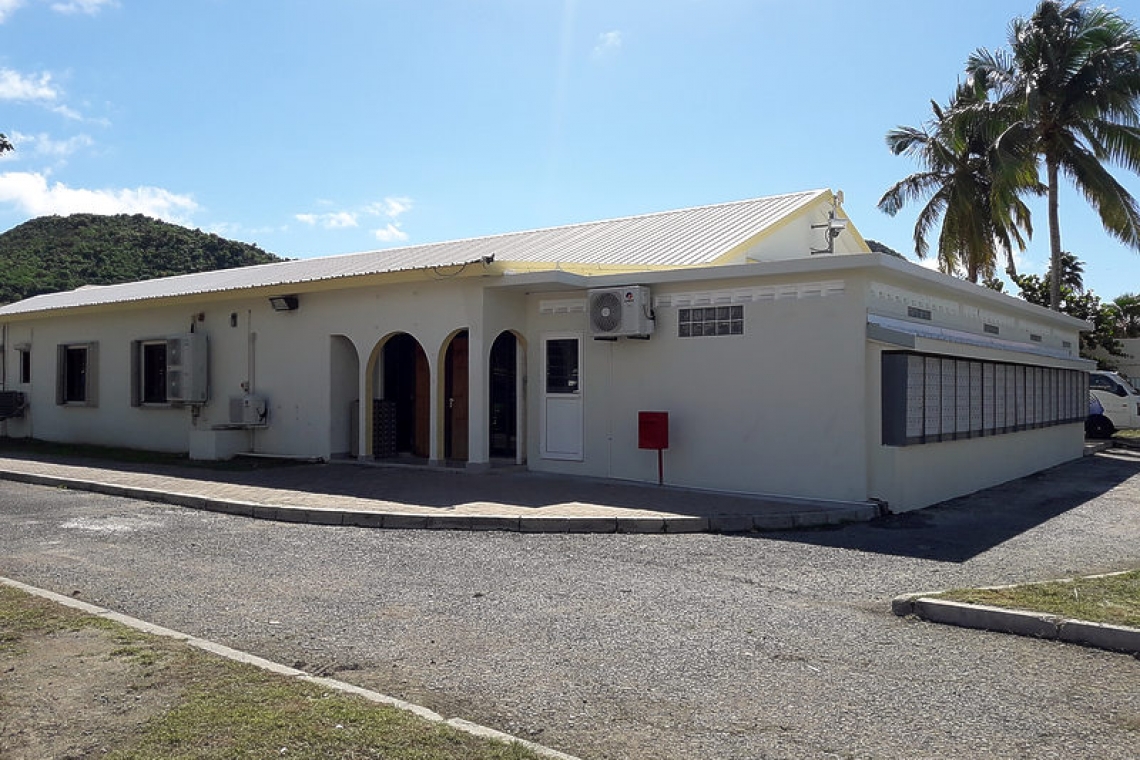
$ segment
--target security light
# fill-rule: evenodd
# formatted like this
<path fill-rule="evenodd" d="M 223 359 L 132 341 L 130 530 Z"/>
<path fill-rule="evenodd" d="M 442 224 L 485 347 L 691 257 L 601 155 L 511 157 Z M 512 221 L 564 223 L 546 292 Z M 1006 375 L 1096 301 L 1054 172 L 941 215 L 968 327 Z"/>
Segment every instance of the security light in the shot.
<path fill-rule="evenodd" d="M 274 311 L 288 311 L 297 310 L 299 303 L 298 296 L 295 295 L 273 296 L 269 300 Z"/>

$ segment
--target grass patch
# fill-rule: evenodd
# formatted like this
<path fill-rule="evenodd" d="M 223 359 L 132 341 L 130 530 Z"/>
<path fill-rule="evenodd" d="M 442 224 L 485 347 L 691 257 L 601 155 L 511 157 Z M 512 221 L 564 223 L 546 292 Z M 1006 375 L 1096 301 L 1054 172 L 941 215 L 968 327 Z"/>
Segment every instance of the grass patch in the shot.
<path fill-rule="evenodd" d="M 1140 569 L 1129 572 L 1105 576 L 1022 585 L 995 589 L 958 589 L 932 596 L 960 602 L 1050 614 L 1070 619 L 1140 628 Z"/>
<path fill-rule="evenodd" d="M 20 657 L 30 657 L 19 644 L 35 645 L 35 664 L 58 681 L 76 666 L 61 646 L 58 663 L 44 662 L 55 656 L 52 644 L 58 632 L 83 628 L 95 633 L 107 658 L 131 668 L 127 698 L 142 704 L 148 689 L 161 690 L 162 698 L 133 724 L 105 728 L 105 736 L 93 736 L 90 721 L 84 729 L 83 716 L 72 713 L 58 725 L 47 727 L 37 724 L 36 730 L 53 736 L 61 748 L 74 739 L 92 747 L 114 748 L 101 756 L 115 760 L 263 757 L 411 760 L 536 760 L 540 756 L 520 745 L 482 739 L 396 709 L 218 657 L 176 641 L 140 632 L 106 619 L 73 610 L 13 588 L 0 585 L 0 658 L 13 672 L 26 669 Z M 4 694 L 0 688 L 0 704 L 12 705 L 20 694 Z M 96 668 L 86 667 L 83 675 L 89 680 Z M 69 738 L 68 730 L 84 735 Z"/>
<path fill-rule="evenodd" d="M 8 586 L 0 585 L 0 653 L 18 651 L 19 644 L 24 637 L 33 634 L 45 634 L 61 630 L 71 630 L 87 625 L 92 616 L 85 615 L 69 609 L 61 607 L 48 600 L 31 596 L 17 589 Z"/>
<path fill-rule="evenodd" d="M 1113 437 L 1123 439 L 1127 441 L 1136 442 L 1140 443 L 1140 429 L 1128 429 L 1124 430 L 1117 430 Z"/>

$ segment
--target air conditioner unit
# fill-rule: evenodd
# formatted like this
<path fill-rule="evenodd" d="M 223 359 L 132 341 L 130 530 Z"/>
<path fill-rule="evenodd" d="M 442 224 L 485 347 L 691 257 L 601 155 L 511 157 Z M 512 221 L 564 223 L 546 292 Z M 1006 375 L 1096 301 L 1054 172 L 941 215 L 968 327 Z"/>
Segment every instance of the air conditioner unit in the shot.
<path fill-rule="evenodd" d="M 234 425 L 257 426 L 267 426 L 268 403 L 264 397 L 247 394 L 242 396 L 231 397 L 229 403 L 229 411 L 230 423 Z"/>
<path fill-rule="evenodd" d="M 627 286 L 627 287 L 596 289 L 588 291 L 588 308 L 589 334 L 596 339 L 605 339 L 621 337 L 632 337 L 647 338 L 653 333 L 654 321 L 651 303 L 651 294 L 649 288 L 644 286 Z"/>
<path fill-rule="evenodd" d="M 0 420 L 22 417 L 26 406 L 24 394 L 22 392 L 9 390 L 4 390 L 0 392 Z"/>
<path fill-rule="evenodd" d="M 208 402 L 208 343 L 205 333 L 187 333 L 168 338 L 166 355 L 167 373 L 167 400 L 173 403 L 202 404 Z"/>

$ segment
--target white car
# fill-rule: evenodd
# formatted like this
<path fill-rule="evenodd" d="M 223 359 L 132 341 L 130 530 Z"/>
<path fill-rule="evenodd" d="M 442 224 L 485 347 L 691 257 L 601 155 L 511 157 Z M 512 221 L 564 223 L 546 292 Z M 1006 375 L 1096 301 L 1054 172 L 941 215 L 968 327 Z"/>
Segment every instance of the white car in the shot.
<path fill-rule="evenodd" d="M 1140 393 L 1127 380 L 1117 373 L 1097 370 L 1089 373 L 1089 391 L 1103 406 L 1103 413 L 1117 429 L 1130 428 L 1140 428 Z"/>

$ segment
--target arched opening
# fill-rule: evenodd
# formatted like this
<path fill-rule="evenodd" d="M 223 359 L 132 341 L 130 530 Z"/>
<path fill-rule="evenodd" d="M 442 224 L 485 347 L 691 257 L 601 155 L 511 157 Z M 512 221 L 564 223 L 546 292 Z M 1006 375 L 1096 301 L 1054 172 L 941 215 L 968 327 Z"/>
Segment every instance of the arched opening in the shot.
<path fill-rule="evenodd" d="M 519 339 L 511 331 L 504 331 L 495 340 L 491 348 L 489 362 L 489 456 L 496 458 L 509 458 L 519 461 L 522 420 L 522 389 L 520 368 L 523 357 Z"/>
<path fill-rule="evenodd" d="M 463 330 L 457 333 L 448 344 L 444 358 L 444 458 L 452 460 L 467 461 L 469 453 L 469 339 L 467 330 Z"/>
<path fill-rule="evenodd" d="M 373 432 L 373 454 L 377 458 L 406 454 L 427 458 L 430 450 L 430 372 L 427 357 L 417 340 L 409 334 L 401 333 L 391 337 L 382 348 L 380 375 L 382 382 L 380 403 L 375 414 Z"/>

